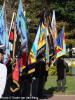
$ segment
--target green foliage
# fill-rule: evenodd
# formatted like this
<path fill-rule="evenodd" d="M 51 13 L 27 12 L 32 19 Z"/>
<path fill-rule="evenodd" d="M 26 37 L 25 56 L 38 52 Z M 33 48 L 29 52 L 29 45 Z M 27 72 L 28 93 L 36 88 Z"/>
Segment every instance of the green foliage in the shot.
<path fill-rule="evenodd" d="M 48 74 L 52 76 L 55 75 L 57 75 L 57 70 L 56 66 L 50 66 L 50 68 Z M 75 67 L 75 65 L 71 65 L 70 67 L 69 65 L 69 72 L 67 72 L 67 75 L 70 75 L 72 66 Z"/>
<path fill-rule="evenodd" d="M 48 74 L 52 75 L 56 75 L 57 73 L 56 66 L 50 66 L 49 73 Z"/>

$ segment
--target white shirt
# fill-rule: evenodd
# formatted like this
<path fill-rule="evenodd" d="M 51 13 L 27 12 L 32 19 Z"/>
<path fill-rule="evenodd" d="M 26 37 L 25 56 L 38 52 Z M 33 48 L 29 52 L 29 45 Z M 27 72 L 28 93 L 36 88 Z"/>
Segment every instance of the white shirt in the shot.
<path fill-rule="evenodd" d="M 4 92 L 5 87 L 6 85 L 7 73 L 7 67 L 3 64 L 0 63 L 0 98 L 1 98 Z"/>

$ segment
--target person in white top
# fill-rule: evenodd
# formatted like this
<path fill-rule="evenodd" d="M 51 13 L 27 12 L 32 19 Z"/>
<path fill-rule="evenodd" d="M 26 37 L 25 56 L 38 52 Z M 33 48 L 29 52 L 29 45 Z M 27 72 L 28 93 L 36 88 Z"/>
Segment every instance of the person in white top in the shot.
<path fill-rule="evenodd" d="M 4 92 L 5 87 L 6 85 L 7 73 L 7 69 L 5 65 L 0 63 L 0 98 L 1 98 Z"/>
<path fill-rule="evenodd" d="M 7 76 L 7 69 L 6 65 L 2 64 L 2 57 L 3 51 L 0 46 L 0 98 L 2 98 L 2 94 L 3 95 L 6 84 Z"/>

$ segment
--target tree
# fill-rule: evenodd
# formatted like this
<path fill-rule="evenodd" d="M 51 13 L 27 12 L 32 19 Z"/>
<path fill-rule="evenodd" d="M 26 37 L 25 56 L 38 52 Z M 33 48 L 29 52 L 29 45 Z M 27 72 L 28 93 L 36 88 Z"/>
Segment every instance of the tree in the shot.
<path fill-rule="evenodd" d="M 23 8 L 26 12 L 26 18 L 31 20 L 31 21 L 29 25 L 30 30 L 29 28 L 29 30 L 31 35 L 30 36 L 30 37 L 33 36 L 34 38 L 32 39 L 30 38 L 31 46 L 36 34 L 36 30 L 37 31 L 41 16 L 41 14 L 44 8 L 46 9 L 46 13 L 45 13 L 47 21 L 48 23 L 50 19 L 51 22 L 52 16 L 52 12 L 54 8 L 56 13 L 56 17 L 57 25 L 58 33 L 60 33 L 61 28 L 64 24 L 65 28 L 66 36 L 67 39 L 70 39 L 71 35 L 75 34 L 75 0 L 22 0 L 23 4 Z M 7 19 L 10 24 L 12 16 L 13 11 L 16 11 L 17 14 L 17 12 L 19 1 L 20 0 L 6 0 L 7 9 L 6 7 L 7 15 Z M 0 7 L 2 6 L 4 1 L 2 0 L 1 0 L 0 5 L 1 5 Z M 28 22 L 27 23 L 28 25 Z"/>

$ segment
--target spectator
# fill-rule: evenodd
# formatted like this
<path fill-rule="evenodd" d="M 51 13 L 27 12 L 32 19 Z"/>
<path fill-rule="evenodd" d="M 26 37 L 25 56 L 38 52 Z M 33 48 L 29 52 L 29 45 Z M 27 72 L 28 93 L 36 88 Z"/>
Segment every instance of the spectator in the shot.
<path fill-rule="evenodd" d="M 61 86 L 62 88 L 62 92 L 66 91 L 65 90 L 66 78 L 66 64 L 64 60 L 62 60 L 64 59 L 60 57 L 58 58 L 57 59 L 54 64 L 55 66 L 56 64 L 57 70 L 57 77 L 58 75 L 57 82 L 57 92 L 61 90 Z M 62 82 L 62 87 L 61 85 Z"/>

